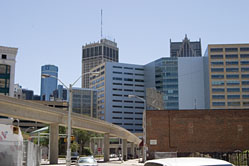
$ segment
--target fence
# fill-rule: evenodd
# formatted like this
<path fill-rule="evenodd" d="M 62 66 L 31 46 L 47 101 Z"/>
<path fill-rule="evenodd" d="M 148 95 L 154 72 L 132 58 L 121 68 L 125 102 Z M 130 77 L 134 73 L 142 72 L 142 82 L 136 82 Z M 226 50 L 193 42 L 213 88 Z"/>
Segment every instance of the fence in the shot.
<path fill-rule="evenodd" d="M 37 147 L 39 146 L 29 141 L 24 141 L 23 144 L 23 166 L 39 166 L 41 162 L 41 151 L 40 147 Z"/>

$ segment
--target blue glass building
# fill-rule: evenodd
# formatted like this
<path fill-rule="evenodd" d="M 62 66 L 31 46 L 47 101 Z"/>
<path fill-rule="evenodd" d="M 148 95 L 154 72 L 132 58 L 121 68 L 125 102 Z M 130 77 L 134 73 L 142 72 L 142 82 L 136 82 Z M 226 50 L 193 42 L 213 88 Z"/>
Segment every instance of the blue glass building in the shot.
<path fill-rule="evenodd" d="M 57 89 L 58 80 L 55 78 L 50 77 L 46 78 L 42 78 L 41 76 L 41 93 L 40 91 L 41 100 L 49 101 L 50 99 L 50 94 L 51 96 L 53 95 L 53 91 Z M 57 77 L 58 77 L 58 67 L 54 65 L 45 65 L 41 67 L 41 75 L 46 74 L 51 75 Z"/>

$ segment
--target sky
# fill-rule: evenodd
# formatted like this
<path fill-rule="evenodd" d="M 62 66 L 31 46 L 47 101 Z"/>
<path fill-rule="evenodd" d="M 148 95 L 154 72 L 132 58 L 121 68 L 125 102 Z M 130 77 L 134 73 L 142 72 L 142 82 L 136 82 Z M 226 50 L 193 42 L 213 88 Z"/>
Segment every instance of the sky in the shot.
<path fill-rule="evenodd" d="M 18 48 L 18 52 L 16 60 L 15 81 L 25 89 L 34 90 L 35 94 L 40 94 L 41 70 L 41 66 L 47 64 L 52 64 L 58 66 L 59 70 L 59 78 L 67 85 L 74 82 L 81 74 L 82 45 L 99 41 L 101 37 L 101 8 L 103 11 L 103 37 L 117 42 L 119 49 L 119 62 L 144 65 L 160 58 L 170 56 L 170 38 L 172 42 L 181 42 L 186 34 L 191 41 L 198 41 L 201 37 L 202 51 L 203 55 L 208 44 L 249 43 L 249 0 L 136 0 L 0 0 L 0 46 L 14 47 Z M 80 88 L 81 82 L 80 80 L 75 86 Z"/>

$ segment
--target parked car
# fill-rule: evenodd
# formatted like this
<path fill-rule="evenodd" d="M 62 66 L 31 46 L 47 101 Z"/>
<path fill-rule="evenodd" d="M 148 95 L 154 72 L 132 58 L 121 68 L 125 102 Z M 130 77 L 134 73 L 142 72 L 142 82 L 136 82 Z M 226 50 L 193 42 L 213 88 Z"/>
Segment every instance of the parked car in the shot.
<path fill-rule="evenodd" d="M 79 156 L 78 152 L 71 152 L 71 160 L 72 162 L 76 162 L 79 158 Z"/>
<path fill-rule="evenodd" d="M 76 166 L 98 166 L 97 161 L 91 156 L 87 157 L 80 157 L 77 162 Z"/>
<path fill-rule="evenodd" d="M 190 157 L 181 157 L 177 158 L 170 158 L 160 159 L 150 160 L 146 162 L 145 162 L 144 166 L 233 166 L 233 164 L 229 163 L 229 162 L 217 159 L 208 158 Z"/>

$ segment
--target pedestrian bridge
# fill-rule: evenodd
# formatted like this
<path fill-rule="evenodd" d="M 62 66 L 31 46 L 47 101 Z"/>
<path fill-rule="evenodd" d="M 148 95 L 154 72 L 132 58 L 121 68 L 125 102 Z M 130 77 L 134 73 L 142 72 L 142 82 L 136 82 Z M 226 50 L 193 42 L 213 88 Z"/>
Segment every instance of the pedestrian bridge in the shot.
<path fill-rule="evenodd" d="M 68 112 L 64 110 L 50 107 L 30 101 L 17 99 L 2 95 L 0 95 L 0 116 L 4 116 L 16 118 L 26 120 L 41 122 L 46 124 L 50 124 L 50 159 L 51 163 L 57 163 L 58 157 L 58 127 L 59 125 L 63 126 L 67 126 L 68 118 Z M 123 139 L 123 153 L 127 153 L 126 146 L 127 141 L 133 144 L 138 145 L 141 140 L 136 136 L 127 130 L 119 126 L 108 123 L 108 122 L 80 114 L 72 113 L 72 128 L 74 128 L 96 132 L 105 134 L 105 140 L 104 157 L 107 162 L 109 159 L 109 136 L 114 136 Z"/>

